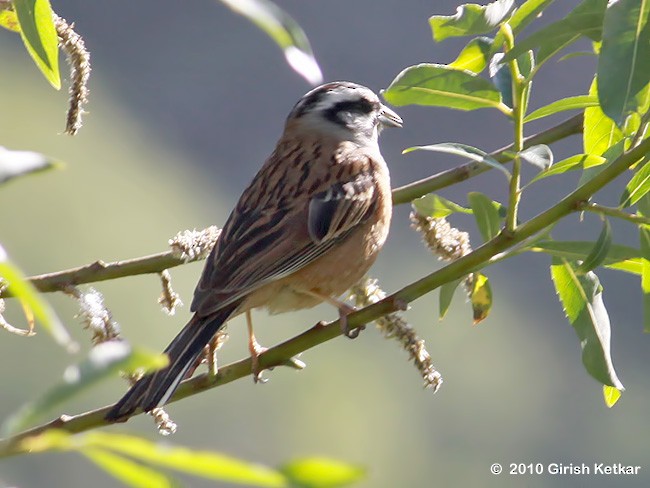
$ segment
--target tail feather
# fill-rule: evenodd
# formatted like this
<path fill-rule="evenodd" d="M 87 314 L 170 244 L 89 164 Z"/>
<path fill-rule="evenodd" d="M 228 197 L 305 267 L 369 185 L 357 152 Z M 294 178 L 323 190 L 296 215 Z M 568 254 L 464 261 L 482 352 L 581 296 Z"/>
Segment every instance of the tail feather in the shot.
<path fill-rule="evenodd" d="M 199 318 L 195 315 L 163 352 L 169 356 L 169 365 L 162 369 L 147 375 L 137 381 L 106 415 L 107 420 L 114 421 L 128 417 L 139 408 L 147 412 L 166 403 L 211 339 L 224 325 L 238 304 L 235 303 L 206 318 Z"/>

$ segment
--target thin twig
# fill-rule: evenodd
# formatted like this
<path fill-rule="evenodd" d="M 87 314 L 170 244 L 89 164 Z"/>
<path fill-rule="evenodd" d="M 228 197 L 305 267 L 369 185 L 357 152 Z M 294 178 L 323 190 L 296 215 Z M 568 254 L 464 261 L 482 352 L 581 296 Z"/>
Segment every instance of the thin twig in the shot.
<path fill-rule="evenodd" d="M 592 212 L 617 218 L 631 222 L 635 224 L 650 225 L 650 218 L 635 214 L 630 214 L 618 208 L 604 206 L 596 203 L 585 203 L 580 209 L 580 210 Z"/>
<path fill-rule="evenodd" d="M 416 198 L 466 180 L 490 170 L 491 166 L 476 162 L 469 162 L 429 177 L 403 186 L 393 190 L 393 204 L 396 205 L 409 203 Z M 572 135 L 578 134 L 582 131 L 583 119 L 583 114 L 581 113 L 551 128 L 524 139 L 524 149 L 539 144 L 551 144 Z M 514 145 L 512 144 L 495 151 L 489 155 L 499 162 L 504 164 L 512 160 Z"/>

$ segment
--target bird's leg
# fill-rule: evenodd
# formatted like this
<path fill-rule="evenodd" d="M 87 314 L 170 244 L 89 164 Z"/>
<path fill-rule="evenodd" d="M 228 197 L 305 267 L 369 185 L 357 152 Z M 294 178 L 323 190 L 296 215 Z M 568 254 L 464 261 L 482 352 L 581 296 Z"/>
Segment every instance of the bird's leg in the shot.
<path fill-rule="evenodd" d="M 356 308 L 334 297 L 318 293 L 312 290 L 307 290 L 305 292 L 330 304 L 338 309 L 340 325 L 342 333 L 347 337 L 353 339 L 358 337 L 361 330 L 366 329 L 363 325 L 351 330 L 347 320 L 348 315 L 356 311 Z"/>
<path fill-rule="evenodd" d="M 246 313 L 246 319 L 249 338 L 249 342 L 248 344 L 252 363 L 251 370 L 254 382 L 259 382 L 264 383 L 268 380 L 262 378 L 262 374 L 263 370 L 260 368 L 259 359 L 259 355 L 268 349 L 259 344 L 255 337 L 253 329 L 251 312 L 249 309 Z"/>

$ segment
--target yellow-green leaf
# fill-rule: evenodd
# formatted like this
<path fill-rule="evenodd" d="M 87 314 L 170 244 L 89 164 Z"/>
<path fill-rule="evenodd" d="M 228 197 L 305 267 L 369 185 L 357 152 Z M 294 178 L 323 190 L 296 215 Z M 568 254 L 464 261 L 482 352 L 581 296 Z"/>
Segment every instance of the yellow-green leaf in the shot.
<path fill-rule="evenodd" d="M 313 457 L 293 461 L 281 467 L 281 471 L 289 480 L 293 486 L 304 488 L 331 488 L 347 486 L 366 477 L 366 470 L 362 467 L 324 458 L 317 458 Z"/>
<path fill-rule="evenodd" d="M 608 408 L 611 408 L 617 403 L 621 396 L 621 391 L 616 388 L 612 386 L 607 385 L 603 385 L 603 394 L 605 403 Z"/>
<path fill-rule="evenodd" d="M 15 12 L 11 10 L 0 10 L 0 26 L 11 31 L 16 32 L 20 32 L 20 26 Z"/>
<path fill-rule="evenodd" d="M 448 65 L 449 67 L 460 70 L 467 70 L 477 74 L 484 70 L 488 63 L 492 42 L 490 38 L 480 37 L 471 40 L 462 50 L 454 61 Z"/>
<path fill-rule="evenodd" d="M 582 350 L 582 362 L 589 374 L 603 384 L 613 386 L 620 390 L 624 389 L 615 371 L 611 356 L 611 326 L 608 314 L 602 298 L 602 288 L 597 276 L 592 272 L 581 275 L 577 274 L 576 265 L 564 259 L 554 258 L 551 268 L 551 277 L 567 318 L 578 336 Z"/>
<path fill-rule="evenodd" d="M 412 205 L 416 212 L 422 216 L 434 218 L 441 218 L 457 212 L 471 214 L 471 210 L 461 206 L 436 194 L 429 194 L 412 201 Z"/>
<path fill-rule="evenodd" d="M 612 119 L 607 116 L 602 110 L 598 104 L 597 106 L 587 107 L 584 112 L 583 135 L 583 147 L 585 153 L 598 156 L 603 156 L 610 148 L 623 139 L 623 134 Z M 589 91 L 589 96 L 597 96 L 598 91 L 596 78 L 595 77 Z"/>
<path fill-rule="evenodd" d="M 78 347 L 62 324 L 53 310 L 46 301 L 42 299 L 38 292 L 31 283 L 28 282 L 22 272 L 8 258 L 4 249 L 0 245 L 0 281 L 6 283 L 9 294 L 17 298 L 30 315 L 33 314 L 43 326 L 54 338 L 56 342 L 65 347 L 68 351 L 72 352 L 76 351 Z"/>
<path fill-rule="evenodd" d="M 492 306 L 492 291 L 487 277 L 480 273 L 474 273 L 474 280 L 470 300 L 472 305 L 473 313 L 474 325 L 478 325 L 482 321 L 488 316 Z"/>
<path fill-rule="evenodd" d="M 81 453 L 102 469 L 113 476 L 126 485 L 135 488 L 172 488 L 180 486 L 167 475 L 150 467 L 145 466 L 132 460 L 103 449 L 91 448 L 81 449 Z"/>
<path fill-rule="evenodd" d="M 163 445 L 130 435 L 112 434 L 101 432 L 94 432 L 87 435 L 87 441 L 90 446 L 106 449 L 120 453 L 148 463 L 210 479 L 265 487 L 286 487 L 285 477 L 276 470 L 260 465 L 247 462 L 215 452 L 189 449 L 184 447 Z"/>
<path fill-rule="evenodd" d="M 58 38 L 54 23 L 53 14 L 49 0 L 13 0 L 14 7 L 20 27 L 21 36 L 29 53 L 38 67 L 53 87 L 58 90 L 61 86 L 59 70 L 58 45 Z"/>

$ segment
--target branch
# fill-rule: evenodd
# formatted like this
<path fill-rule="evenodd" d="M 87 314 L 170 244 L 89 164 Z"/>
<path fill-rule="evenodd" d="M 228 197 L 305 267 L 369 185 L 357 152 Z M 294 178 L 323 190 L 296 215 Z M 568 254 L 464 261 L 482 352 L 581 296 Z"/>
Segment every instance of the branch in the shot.
<path fill-rule="evenodd" d="M 581 210 L 609 216 L 625 220 L 638 225 L 650 225 L 650 218 L 635 214 L 630 214 L 618 208 L 609 207 L 594 203 L 586 203 L 579 209 Z"/>
<path fill-rule="evenodd" d="M 512 232 L 502 232 L 494 238 L 465 256 L 430 274 L 377 302 L 349 315 L 347 319 L 349 328 L 357 328 L 390 313 L 401 309 L 406 305 L 446 283 L 459 278 L 480 267 L 496 255 L 533 236 L 568 214 L 582 210 L 584 203 L 607 184 L 625 171 L 650 151 L 650 139 L 645 139 L 639 145 L 618 158 L 591 179 L 572 192 L 555 205 L 519 226 Z M 11 438 L 0 440 L 0 457 L 6 457 L 26 452 L 20 441 L 24 438 L 39 434 L 51 429 L 61 429 L 70 433 L 76 433 L 107 425 L 104 416 L 112 406 L 102 408 L 74 416 L 63 416 L 48 423 L 18 434 Z M 339 320 L 326 324 L 319 324 L 297 336 L 271 348 L 260 355 L 260 366 L 265 369 L 280 365 L 298 354 L 341 335 Z M 234 381 L 250 374 L 251 370 L 251 359 L 247 358 L 220 368 L 216 376 L 204 374 L 183 382 L 171 399 L 170 403 Z"/>
<path fill-rule="evenodd" d="M 490 170 L 491 167 L 479 162 L 469 162 L 462 165 L 439 173 L 430 177 L 394 189 L 392 194 L 394 205 L 409 203 L 413 200 L 426 194 L 466 180 Z M 583 125 L 583 115 L 579 114 L 555 126 L 523 140 L 525 148 L 540 144 L 551 144 L 567 137 L 580 133 Z M 514 143 L 489 154 L 500 163 L 506 163 L 512 160 Z"/>

